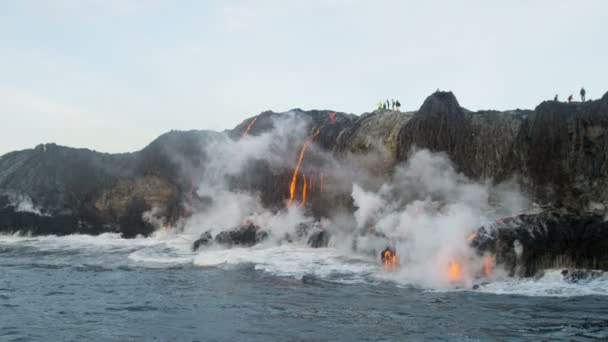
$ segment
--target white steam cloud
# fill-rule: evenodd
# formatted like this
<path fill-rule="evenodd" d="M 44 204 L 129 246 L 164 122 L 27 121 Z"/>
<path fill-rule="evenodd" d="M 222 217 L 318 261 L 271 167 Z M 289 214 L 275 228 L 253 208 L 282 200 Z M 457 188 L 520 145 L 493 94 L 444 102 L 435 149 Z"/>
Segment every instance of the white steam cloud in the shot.
<path fill-rule="evenodd" d="M 388 246 L 396 249 L 400 266 L 397 272 L 386 273 L 389 277 L 424 286 L 439 287 L 451 285 L 447 267 L 454 262 L 458 263 L 461 283 L 470 284 L 483 270 L 484 256 L 478 256 L 469 246 L 467 236 L 484 223 L 500 217 L 519 213 L 529 205 L 513 181 L 497 185 L 475 182 L 458 173 L 447 156 L 424 150 L 414 150 L 407 161 L 397 166 L 392 173 L 379 174 L 371 171 L 378 159 L 377 154 L 358 155 L 346 154 L 339 159 L 315 147 L 314 142 L 308 150 L 306 158 L 313 156 L 323 161 L 323 171 L 328 175 L 330 191 L 350 192 L 355 208 L 354 212 L 334 212 L 319 224 L 331 235 L 330 246 L 351 254 L 357 254 L 379 263 L 379 252 Z M 275 246 L 286 243 L 285 235 L 293 236 L 299 224 L 314 224 L 315 220 L 305 209 L 294 206 L 280 210 L 269 210 L 262 205 L 259 194 L 229 189 L 228 176 L 238 176 L 246 171 L 249 160 L 263 160 L 272 168 L 293 170 L 296 156 L 303 141 L 310 136 L 309 123 L 294 115 L 288 115 L 274 121 L 274 129 L 257 136 L 248 135 L 236 141 L 222 135 L 205 146 L 205 152 L 208 158 L 202 180 L 197 188 L 197 195 L 213 199 L 209 206 L 190 217 L 185 224 L 184 232 L 195 238 L 208 230 L 214 235 L 222 231 L 233 229 L 246 220 L 259 226 L 270 235 L 263 244 Z M 271 184 L 280 189 L 289 184 Z M 292 241 L 299 245 L 303 241 Z"/>

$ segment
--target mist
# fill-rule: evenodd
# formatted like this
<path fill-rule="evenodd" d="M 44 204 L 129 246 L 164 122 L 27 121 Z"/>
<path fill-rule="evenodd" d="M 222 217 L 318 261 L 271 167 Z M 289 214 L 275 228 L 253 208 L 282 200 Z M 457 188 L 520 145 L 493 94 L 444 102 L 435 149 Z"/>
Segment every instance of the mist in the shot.
<path fill-rule="evenodd" d="M 273 120 L 273 129 L 256 136 L 247 135 L 235 140 L 224 134 L 203 147 L 209 160 L 195 192 L 199 197 L 211 199 L 209 205 L 183 221 L 183 232 L 194 239 L 203 233 L 209 232 L 214 236 L 221 232 L 235 229 L 246 222 L 258 226 L 269 235 L 258 247 L 262 248 L 289 244 L 305 246 L 308 235 L 298 236 L 298 227 L 306 226 L 324 230 L 330 235 L 329 246 L 349 255 L 364 257 L 381 265 L 379 252 L 388 246 L 397 251 L 399 268 L 381 275 L 389 279 L 422 286 L 440 287 L 451 286 L 455 280 L 460 284 L 470 285 L 479 277 L 494 277 L 501 273 L 496 268 L 491 275 L 482 273 L 486 256 L 477 254 L 469 245 L 468 237 L 480 226 L 501 217 L 519 214 L 529 206 L 528 200 L 521 193 L 514 180 L 494 185 L 490 181 L 476 182 L 459 173 L 446 155 L 423 149 L 413 149 L 406 161 L 396 165 L 391 173 L 380 175 L 372 171 L 380 158 L 386 158 L 385 151 L 375 150 L 365 154 L 344 153 L 334 156 L 313 142 L 307 151 L 302 163 L 302 173 L 313 171 L 326 174 L 328 181 L 322 200 L 329 201 L 344 193 L 352 203 L 351 207 L 338 205 L 327 215 L 320 216 L 313 213 L 308 203 L 288 205 L 288 198 L 273 208 L 264 205 L 259 191 L 249 191 L 233 186 L 229 180 L 248 174 L 251 160 L 263 161 L 273 170 L 294 170 L 301 144 L 311 136 L 310 123 L 292 114 Z M 290 185 L 278 176 L 269 186 L 285 190 Z M 458 279 L 453 279 L 448 270 L 455 262 L 458 266 Z"/>

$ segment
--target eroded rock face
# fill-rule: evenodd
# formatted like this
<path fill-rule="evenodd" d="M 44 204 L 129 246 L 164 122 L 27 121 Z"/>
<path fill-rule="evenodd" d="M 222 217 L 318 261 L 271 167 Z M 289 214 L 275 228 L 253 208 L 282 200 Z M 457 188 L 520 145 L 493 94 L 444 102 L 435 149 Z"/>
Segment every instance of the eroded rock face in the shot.
<path fill-rule="evenodd" d="M 480 253 L 488 252 L 496 256 L 496 262 L 503 265 L 513 275 L 532 276 L 543 269 L 556 268 L 580 268 L 585 269 L 608 270 L 608 224 L 602 216 L 589 215 L 562 214 L 547 212 L 541 214 L 523 215 L 505 219 L 487 226 L 480 228 L 472 244 Z"/>

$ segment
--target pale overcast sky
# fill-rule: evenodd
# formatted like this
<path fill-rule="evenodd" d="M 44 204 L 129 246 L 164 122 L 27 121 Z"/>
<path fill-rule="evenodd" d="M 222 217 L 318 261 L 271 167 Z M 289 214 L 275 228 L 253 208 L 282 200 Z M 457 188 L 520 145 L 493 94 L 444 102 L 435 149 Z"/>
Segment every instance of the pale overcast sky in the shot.
<path fill-rule="evenodd" d="M 530 108 L 558 93 L 562 99 L 584 85 L 590 98 L 596 99 L 608 90 L 608 0 L 423 1 L 339 0 L 198 1 L 154 0 L 0 0 L 0 155 L 12 150 L 30 148 L 45 141 L 108 152 L 134 151 L 142 148 L 157 136 L 172 129 L 226 129 L 264 110 L 284 111 L 292 108 L 337 110 L 359 114 L 371 110 L 380 99 L 399 98 L 405 110 L 415 110 L 434 89 L 453 90 L 462 105 L 472 110 Z"/>

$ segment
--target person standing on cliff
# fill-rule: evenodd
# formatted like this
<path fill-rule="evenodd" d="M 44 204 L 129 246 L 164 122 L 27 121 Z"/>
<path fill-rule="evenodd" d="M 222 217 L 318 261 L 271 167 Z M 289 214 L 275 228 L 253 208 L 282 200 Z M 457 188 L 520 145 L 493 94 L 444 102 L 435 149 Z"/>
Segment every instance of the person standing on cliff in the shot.
<path fill-rule="evenodd" d="M 568 103 L 571 103 L 573 98 L 573 96 L 574 95 L 570 94 L 567 99 L 568 99 Z"/>
<path fill-rule="evenodd" d="M 388 99 L 386 101 L 386 109 L 389 110 L 390 110 L 390 103 Z"/>
<path fill-rule="evenodd" d="M 584 88 L 585 87 L 581 87 L 580 94 L 582 102 L 585 102 L 585 98 L 586 92 Z"/>
<path fill-rule="evenodd" d="M 383 109 L 383 105 L 382 101 L 379 101 L 378 104 L 378 110 L 382 110 Z"/>
<path fill-rule="evenodd" d="M 394 112 L 395 108 L 395 100 L 393 99 L 391 99 L 391 110 L 393 110 Z"/>
<path fill-rule="evenodd" d="M 397 100 L 395 100 L 395 104 L 397 111 L 400 111 L 400 107 L 401 105 L 399 101 Z"/>
<path fill-rule="evenodd" d="M 556 94 L 554 98 L 554 101 L 557 102 L 558 102 L 558 94 Z"/>

